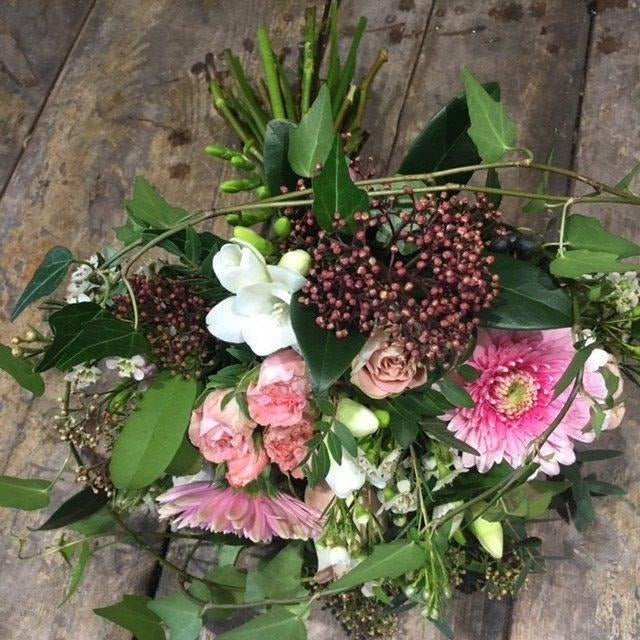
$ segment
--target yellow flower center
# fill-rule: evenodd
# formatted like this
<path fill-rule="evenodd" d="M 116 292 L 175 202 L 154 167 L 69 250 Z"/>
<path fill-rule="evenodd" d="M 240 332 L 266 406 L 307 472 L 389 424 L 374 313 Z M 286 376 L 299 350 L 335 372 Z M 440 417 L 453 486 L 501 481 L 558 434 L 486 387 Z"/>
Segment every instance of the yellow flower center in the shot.
<path fill-rule="evenodd" d="M 515 418 L 520 416 L 528 411 L 535 405 L 537 398 L 539 386 L 531 374 L 523 372 L 512 372 L 497 379 L 495 387 L 493 391 L 493 404 L 495 408 L 507 418 Z"/>

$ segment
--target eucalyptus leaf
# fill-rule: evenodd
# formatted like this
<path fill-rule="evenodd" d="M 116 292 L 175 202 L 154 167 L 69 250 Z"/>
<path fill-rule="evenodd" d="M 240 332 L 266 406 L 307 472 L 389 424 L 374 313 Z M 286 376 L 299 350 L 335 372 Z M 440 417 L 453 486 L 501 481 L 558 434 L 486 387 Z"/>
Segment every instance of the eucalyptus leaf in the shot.
<path fill-rule="evenodd" d="M 53 293 L 65 278 L 69 267 L 73 262 L 73 257 L 70 251 L 64 247 L 58 246 L 53 248 L 47 253 L 21 295 L 11 315 L 12 322 L 21 314 L 24 309 L 37 300 Z"/>
<path fill-rule="evenodd" d="M 337 591 L 347 590 L 368 582 L 383 579 L 392 579 L 425 565 L 426 560 L 425 551 L 412 541 L 400 540 L 395 542 L 380 544 L 374 547 L 371 555 L 349 572 L 332 584 L 330 588 Z"/>
<path fill-rule="evenodd" d="M 336 134 L 333 145 L 321 171 L 313 180 L 313 192 L 314 196 L 313 213 L 318 224 L 327 232 L 331 232 L 335 212 L 340 213 L 341 218 L 348 223 L 352 223 L 354 213 L 369 211 L 369 197 L 365 190 L 356 186 L 350 178 L 347 159 L 343 151 L 340 136 Z"/>
<path fill-rule="evenodd" d="M 252 619 L 241 626 L 221 634 L 217 636 L 217 640 L 254 640 L 258 638 L 284 640 L 307 640 L 307 634 L 306 627 L 299 617 L 284 607 L 280 606 L 273 606 L 265 613 Z"/>
<path fill-rule="evenodd" d="M 506 153 L 517 145 L 517 131 L 514 123 L 508 115 L 502 103 L 493 99 L 480 83 L 476 80 L 468 69 L 463 69 L 463 80 L 471 125 L 467 132 L 475 144 L 482 159 L 487 163 L 498 162 Z"/>
<path fill-rule="evenodd" d="M 203 623 L 200 613 L 201 607 L 181 593 L 173 596 L 152 600 L 147 603 L 147 608 L 159 617 L 166 625 L 169 628 L 171 640 L 197 640 L 203 627 Z"/>
<path fill-rule="evenodd" d="M 585 250 L 577 250 L 565 251 L 563 255 L 557 257 L 550 264 L 550 271 L 554 276 L 572 279 L 577 279 L 587 274 L 619 272 L 623 272 L 631 270 L 637 267 L 637 265 L 623 263 L 619 261 L 617 255 L 609 252 Z"/>
<path fill-rule="evenodd" d="M 303 117 L 299 125 L 290 132 L 288 157 L 292 168 L 299 176 L 310 177 L 315 173 L 317 165 L 324 163 L 331 149 L 334 139 L 333 121 L 329 91 L 327 87 L 323 85 L 310 109 Z"/>
<path fill-rule="evenodd" d="M 605 247 L 608 253 L 615 254 L 619 258 L 623 258 L 640 255 L 640 245 L 607 231 L 597 219 L 577 214 L 573 214 L 566 219 L 565 242 L 571 249 L 586 250 L 599 252 Z"/>
<path fill-rule="evenodd" d="M 283 120 L 272 120 L 267 124 L 264 143 L 264 160 L 263 164 L 267 187 L 271 196 L 279 195 L 281 186 L 285 186 L 290 190 L 295 189 L 298 177 L 291 167 L 288 156 L 291 132 L 296 128 L 293 123 Z"/>
<path fill-rule="evenodd" d="M 16 508 L 27 511 L 43 509 L 49 505 L 51 485 L 49 481 L 41 479 L 25 479 L 4 475 L 0 477 L 0 507 Z"/>
<path fill-rule="evenodd" d="M 35 371 L 33 365 L 27 360 L 13 356 L 12 349 L 5 345 L 0 344 L 0 369 L 11 376 L 21 387 L 29 391 L 36 396 L 40 396 L 44 393 L 45 387 L 44 382 L 40 374 Z"/>
<path fill-rule="evenodd" d="M 514 330 L 532 330 L 571 327 L 573 319 L 571 300 L 565 292 L 554 284 L 550 277 L 535 265 L 501 254 L 497 254 L 491 270 L 500 276 L 500 288 L 499 295 L 490 309 L 481 315 L 481 325 L 490 328 Z"/>
<path fill-rule="evenodd" d="M 87 487 L 83 489 L 70 498 L 59 507 L 37 530 L 51 530 L 66 527 L 77 522 L 84 520 L 96 513 L 105 507 L 109 500 L 105 492 L 94 493 L 92 489 Z"/>
<path fill-rule="evenodd" d="M 185 219 L 189 214 L 186 210 L 168 204 L 164 199 L 150 184 L 144 177 L 137 177 L 134 182 L 133 197 L 125 202 L 125 208 L 130 217 L 139 225 L 148 226 L 154 229 L 168 229 Z"/>
<path fill-rule="evenodd" d="M 152 600 L 148 596 L 124 595 L 121 601 L 111 606 L 94 609 L 94 613 L 133 633 L 138 640 L 167 640 L 163 630 L 161 618 L 149 609 L 147 605 Z"/>
<path fill-rule="evenodd" d="M 139 403 L 139 409 L 129 416 L 115 444 L 109 468 L 113 482 L 119 489 L 138 489 L 148 486 L 162 474 L 171 462 L 179 448 L 188 425 L 196 394 L 196 382 L 178 376 L 172 377 L 166 372 L 157 377 L 152 387 L 146 391 Z"/>
<path fill-rule="evenodd" d="M 315 392 L 320 395 L 329 388 L 342 374 L 349 366 L 353 359 L 361 349 L 366 341 L 365 337 L 352 331 L 345 339 L 339 339 L 331 332 L 318 327 L 315 321 L 316 315 L 312 307 L 300 304 L 294 295 L 291 306 L 291 319 L 294 332 L 307 366 Z"/>

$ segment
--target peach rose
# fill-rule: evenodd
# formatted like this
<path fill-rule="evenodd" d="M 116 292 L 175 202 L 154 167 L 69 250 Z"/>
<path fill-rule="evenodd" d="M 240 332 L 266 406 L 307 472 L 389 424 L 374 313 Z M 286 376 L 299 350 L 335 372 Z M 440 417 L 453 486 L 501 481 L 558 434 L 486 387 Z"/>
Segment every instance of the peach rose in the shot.
<path fill-rule="evenodd" d="M 301 421 L 308 402 L 307 397 L 311 390 L 311 386 L 307 371 L 306 365 L 300 355 L 291 349 L 287 349 L 276 353 L 265 359 L 261 366 L 258 381 L 250 385 L 247 391 L 247 398 L 250 416 L 260 425 L 282 427 L 295 425 Z"/>
<path fill-rule="evenodd" d="M 189 427 L 189 438 L 207 460 L 216 463 L 226 462 L 254 453 L 252 434 L 257 424 L 244 415 L 235 399 L 230 400 L 222 410 L 221 405 L 222 400 L 228 393 L 229 389 L 215 391 L 207 396 L 202 406 L 195 410 L 192 415 Z"/>
<path fill-rule="evenodd" d="M 297 424 L 286 427 L 268 427 L 264 433 L 264 446 L 271 461 L 277 464 L 282 472 L 290 472 L 294 478 L 301 479 L 305 476 L 299 467 L 306 456 L 308 451 L 305 443 L 314 435 L 313 425 L 307 416 L 303 416 L 302 420 Z"/>
<path fill-rule="evenodd" d="M 384 334 L 378 333 L 371 336 L 352 363 L 351 382 L 364 392 L 369 397 L 379 399 L 423 385 L 427 379 L 426 368 L 418 361 L 405 351 L 403 347 L 396 343 L 389 343 L 388 339 Z"/>
<path fill-rule="evenodd" d="M 227 461 L 227 469 L 226 478 L 230 486 L 237 488 L 243 487 L 257 478 L 262 472 L 269 462 L 268 457 L 264 448 L 255 448 L 245 455 Z"/>

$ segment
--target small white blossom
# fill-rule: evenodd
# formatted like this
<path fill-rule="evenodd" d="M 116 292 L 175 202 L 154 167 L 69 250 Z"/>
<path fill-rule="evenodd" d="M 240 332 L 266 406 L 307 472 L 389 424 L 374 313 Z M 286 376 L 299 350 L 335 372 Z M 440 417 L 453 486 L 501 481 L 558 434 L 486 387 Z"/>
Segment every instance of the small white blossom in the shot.
<path fill-rule="evenodd" d="M 140 381 L 144 379 L 146 375 L 147 364 L 145 358 L 140 355 L 136 355 L 131 358 L 120 358 L 122 357 L 108 358 L 106 361 L 106 365 L 109 370 L 118 370 L 118 376 L 124 378 L 131 378 L 137 381 Z"/>
<path fill-rule="evenodd" d="M 611 273 L 606 276 L 609 283 L 613 286 L 614 292 L 612 297 L 618 313 L 624 314 L 634 310 L 640 303 L 640 283 L 636 272 L 630 271 L 623 274 L 619 273 Z"/>
<path fill-rule="evenodd" d="M 462 461 L 462 457 L 458 451 L 454 449 L 449 449 L 449 460 L 445 461 L 441 460 L 439 465 L 435 456 L 425 456 L 422 460 L 422 464 L 425 471 L 425 476 L 427 480 L 433 477 L 437 479 L 432 491 L 437 491 L 453 481 L 459 474 L 467 471 L 464 466 Z"/>
<path fill-rule="evenodd" d="M 101 370 L 95 366 L 86 366 L 84 363 L 73 367 L 71 371 L 67 373 L 64 377 L 66 381 L 74 383 L 77 389 L 82 389 L 96 383 L 101 375 Z"/>
<path fill-rule="evenodd" d="M 387 483 L 394 477 L 402 452 L 401 448 L 396 448 L 387 454 L 383 459 L 378 467 L 378 473 L 383 480 Z"/>
<path fill-rule="evenodd" d="M 397 482 L 395 491 L 390 490 L 378 492 L 378 498 L 382 504 L 380 512 L 384 510 L 397 514 L 404 515 L 417 509 L 417 497 L 416 492 L 412 487 L 411 482 L 407 479 L 402 479 Z"/>

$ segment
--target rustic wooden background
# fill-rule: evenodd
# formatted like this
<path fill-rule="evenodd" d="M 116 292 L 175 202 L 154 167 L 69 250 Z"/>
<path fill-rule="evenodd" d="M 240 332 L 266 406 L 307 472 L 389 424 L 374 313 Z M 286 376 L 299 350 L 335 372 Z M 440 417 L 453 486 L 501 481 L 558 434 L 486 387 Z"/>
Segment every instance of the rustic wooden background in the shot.
<path fill-rule="evenodd" d="M 232 46 L 252 69 L 256 65 L 255 34 L 258 25 L 269 24 L 278 50 L 298 39 L 305 2 L 266 0 L 4 0 L 0 2 L 0 330 L 5 344 L 18 329 L 8 324 L 7 314 L 42 255 L 52 244 L 65 244 L 81 256 L 113 240 L 111 228 L 124 220 L 122 204 L 136 175 L 146 175 L 170 201 L 195 210 L 218 201 L 216 185 L 229 174 L 223 164 L 204 157 L 203 146 L 229 138 L 211 107 L 205 86 L 189 72 L 195 62 Z M 521 142 L 543 159 L 554 146 L 556 161 L 614 181 L 640 159 L 640 3 L 636 0 L 344 0 L 342 10 L 342 35 L 350 35 L 361 13 L 369 19 L 362 60 L 368 64 L 381 46 L 389 49 L 391 59 L 379 76 L 367 123 L 375 133 L 367 147 L 382 169 L 394 171 L 412 138 L 435 111 L 460 90 L 460 70 L 467 64 L 481 80 L 499 79 L 508 108 L 519 127 Z M 600 468 L 602 473 L 628 490 L 626 498 L 599 500 L 599 523 L 583 539 L 561 522 L 541 528 L 549 553 L 567 555 L 515 602 L 489 602 L 482 594 L 454 599 L 450 618 L 458 640 L 570 640 L 629 640 L 640 637 L 639 573 L 640 565 L 640 444 L 635 393 L 623 428 L 603 438 L 603 446 L 625 448 L 625 457 Z M 6 640 L 115 640 L 129 636 L 91 613 L 91 608 L 115 603 L 123 592 L 152 594 L 172 588 L 155 563 L 133 550 L 109 549 L 94 559 L 80 593 L 65 607 L 57 608 L 70 575 L 58 559 L 20 561 L 10 534 L 23 535 L 41 516 L 1 511 L 0 637 Z M 57 445 L 50 418 L 55 411 L 56 379 L 43 399 L 33 400 L 4 379 L 0 380 L 0 471 L 11 475 L 50 477 L 60 465 L 65 451 Z M 636 211 L 604 209 L 597 212 L 611 229 L 640 235 Z M 319 611 L 314 617 L 312 637 L 337 640 L 346 636 L 327 613 Z M 429 640 L 440 635 L 410 613 L 398 638 Z M 535 189 L 537 177 L 521 175 L 519 185 Z M 513 204 L 507 212 L 524 223 Z M 295 47 L 285 59 L 294 65 Z M 42 535 L 42 547 L 52 539 Z"/>

